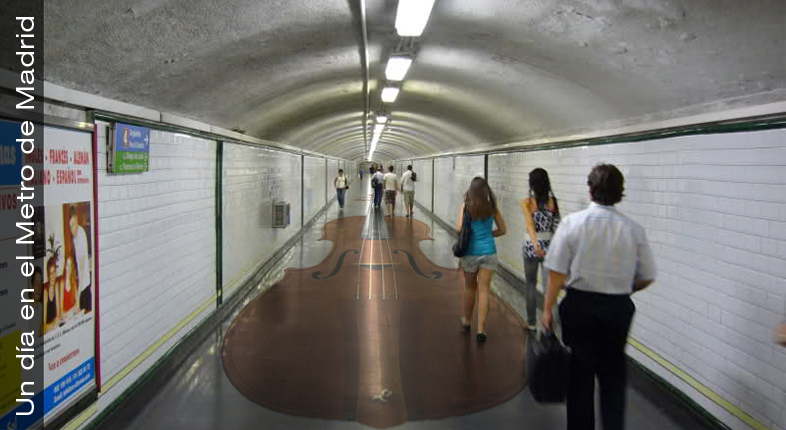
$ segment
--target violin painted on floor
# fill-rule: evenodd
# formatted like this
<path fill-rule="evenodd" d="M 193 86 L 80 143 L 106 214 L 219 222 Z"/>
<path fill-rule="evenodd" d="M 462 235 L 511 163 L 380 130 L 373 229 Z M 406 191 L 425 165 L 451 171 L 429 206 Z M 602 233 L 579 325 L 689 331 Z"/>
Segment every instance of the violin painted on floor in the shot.
<path fill-rule="evenodd" d="M 332 220 L 322 227 L 323 239 L 333 241 L 333 249 L 319 265 L 303 269 L 288 269 L 281 281 L 247 305 L 228 330 L 223 349 L 224 368 L 230 380 L 245 396 L 268 408 L 291 414 L 316 418 L 355 421 L 380 429 L 395 426 L 410 420 L 434 419 L 463 414 L 495 406 L 515 396 L 525 385 L 524 361 L 526 338 L 523 320 L 496 296 L 492 298 L 486 327 L 491 339 L 485 344 L 476 343 L 474 334 L 464 332 L 457 321 L 462 311 L 463 271 L 441 267 L 429 260 L 418 246 L 422 240 L 431 240 L 428 226 L 420 221 L 397 217 L 383 217 L 379 210 L 371 210 L 369 215 Z"/>

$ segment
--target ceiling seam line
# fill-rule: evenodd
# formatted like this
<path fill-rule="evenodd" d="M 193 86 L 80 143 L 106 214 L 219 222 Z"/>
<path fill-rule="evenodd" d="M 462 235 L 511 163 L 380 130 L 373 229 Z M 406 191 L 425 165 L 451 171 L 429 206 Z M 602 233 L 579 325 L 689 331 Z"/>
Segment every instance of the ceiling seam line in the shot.
<path fill-rule="evenodd" d="M 363 128 L 364 148 L 365 152 L 368 153 L 368 141 L 367 132 L 370 97 L 369 79 L 368 38 L 367 28 L 366 5 L 366 0 L 360 0 L 361 24 L 363 48 L 364 86 L 364 111 L 362 124 Z"/>

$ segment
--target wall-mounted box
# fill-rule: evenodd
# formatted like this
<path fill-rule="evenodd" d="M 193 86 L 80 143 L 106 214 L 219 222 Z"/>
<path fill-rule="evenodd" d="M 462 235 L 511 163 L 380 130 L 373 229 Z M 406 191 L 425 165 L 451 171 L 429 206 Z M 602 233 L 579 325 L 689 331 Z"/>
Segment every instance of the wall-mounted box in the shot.
<path fill-rule="evenodd" d="M 273 206 L 273 228 L 286 228 L 290 223 L 290 203 L 287 201 L 274 201 Z"/>

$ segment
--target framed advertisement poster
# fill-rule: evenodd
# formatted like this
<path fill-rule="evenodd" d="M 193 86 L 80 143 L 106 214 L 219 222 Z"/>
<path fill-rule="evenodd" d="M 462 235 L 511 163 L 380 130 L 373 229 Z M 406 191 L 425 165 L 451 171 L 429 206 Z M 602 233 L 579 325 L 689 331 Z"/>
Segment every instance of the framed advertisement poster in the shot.
<path fill-rule="evenodd" d="M 150 130 L 149 128 L 142 127 L 119 123 L 114 123 L 111 127 L 109 140 L 108 161 L 108 169 L 109 173 L 140 173 L 148 171 L 149 165 L 149 152 Z"/>
<path fill-rule="evenodd" d="M 47 146 L 40 154 L 42 170 L 35 173 L 44 188 L 43 205 L 35 207 L 33 236 L 35 244 L 29 246 L 28 259 L 34 269 L 29 281 L 31 305 L 37 318 L 27 321 L 17 319 L 18 312 L 6 312 L 18 299 L 18 294 L 0 294 L 0 362 L 0 428 L 31 428 L 32 424 L 16 412 L 26 405 L 17 405 L 20 389 L 19 380 L 28 380 L 12 352 L 18 341 L 20 331 L 35 333 L 35 350 L 30 352 L 35 368 L 43 372 L 43 381 L 27 388 L 33 390 L 38 419 L 46 425 L 58 420 L 65 412 L 96 389 L 95 343 L 96 339 L 95 312 L 95 259 L 93 169 L 93 134 L 81 131 L 40 125 Z M 3 207 L 0 211 L 0 219 L 10 218 L 1 226 L 13 228 L 12 213 Z M 7 253 L 0 253 L 0 266 L 9 267 L 14 256 Z M 0 237 L 14 237 L 17 233 L 11 230 Z M 10 286 L 20 291 L 21 286 Z"/>

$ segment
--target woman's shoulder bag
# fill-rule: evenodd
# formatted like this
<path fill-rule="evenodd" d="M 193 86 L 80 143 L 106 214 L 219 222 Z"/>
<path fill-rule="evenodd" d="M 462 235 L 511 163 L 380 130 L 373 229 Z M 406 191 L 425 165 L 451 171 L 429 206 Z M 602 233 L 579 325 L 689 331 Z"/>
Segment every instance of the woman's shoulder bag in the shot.
<path fill-rule="evenodd" d="M 462 227 L 458 235 L 456 244 L 453 247 L 453 253 L 455 257 L 464 257 L 469 250 L 471 235 L 471 217 L 469 212 L 465 207 L 463 215 Z"/>

